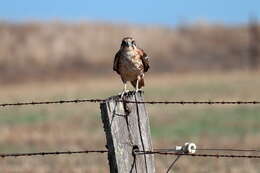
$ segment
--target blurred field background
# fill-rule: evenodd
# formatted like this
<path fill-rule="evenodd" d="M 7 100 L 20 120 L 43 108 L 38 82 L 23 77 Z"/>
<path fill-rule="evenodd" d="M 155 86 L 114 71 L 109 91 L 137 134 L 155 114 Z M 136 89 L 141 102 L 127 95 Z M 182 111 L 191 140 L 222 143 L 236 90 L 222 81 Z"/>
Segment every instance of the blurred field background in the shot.
<path fill-rule="evenodd" d="M 247 23 L 239 23 L 211 22 L 204 20 L 189 22 L 181 22 L 175 25 L 166 25 L 154 23 L 117 22 L 94 20 L 57 20 L 53 17 L 49 20 L 30 20 L 14 21 L 10 19 L 0 20 L 0 103 L 11 103 L 27 101 L 55 101 L 61 99 L 73 99 L 106 98 L 122 91 L 123 85 L 118 75 L 112 71 L 112 63 L 116 52 L 119 48 L 123 37 L 128 36 L 134 37 L 138 45 L 146 51 L 151 58 L 151 69 L 146 75 L 145 100 L 169 101 L 247 101 L 260 100 L 260 70 L 260 26 L 257 22 L 257 18 L 249 18 Z M 6 107 L 0 109 L 0 153 L 79 150 L 96 149 L 104 149 L 106 143 L 100 113 L 99 105 L 94 103 L 81 103 L 79 104 L 48 105 L 17 107 Z M 154 148 L 172 148 L 185 142 L 195 142 L 199 148 L 233 148 L 260 149 L 260 106 L 256 105 L 146 105 L 150 118 L 152 138 Z M 109 172 L 108 162 L 106 154 L 82 154 L 78 155 L 13 158 L 0 158 L 0 172 L 13 173 L 49 173 L 53 172 L 76 173 L 84 172 L 95 173 Z M 254 159 L 204 158 L 182 157 L 172 169 L 176 172 L 206 173 L 210 172 L 233 173 L 258 173 L 260 169 L 259 160 Z M 171 156 L 156 156 L 156 172 L 165 172 L 175 157 Z M 248 152 L 243 154 L 257 154 Z"/>
<path fill-rule="evenodd" d="M 1 109 L 0 128 L 1 132 L 0 145 L 1 153 L 18 152 L 27 152 L 69 150 L 100 149 L 105 148 L 105 138 L 102 126 L 98 104 L 83 104 L 77 104 L 21 107 Z M 194 141 L 199 147 L 240 148 L 259 148 L 260 142 L 259 138 L 260 134 L 259 119 L 260 106 L 251 106 L 239 105 L 235 106 L 225 105 L 220 106 L 214 105 L 147 105 L 150 118 L 153 142 L 154 148 L 166 148 L 182 144 L 188 141 Z M 147 86 L 145 90 L 145 100 L 259 100 L 260 96 L 258 91 L 260 86 L 259 73 L 229 72 L 231 73 L 217 73 L 205 74 L 201 73 L 183 74 L 147 74 Z M 2 102 L 16 102 L 26 100 L 49 100 L 82 98 L 104 98 L 118 93 L 122 86 L 117 76 L 112 74 L 108 77 L 87 77 L 80 80 L 66 80 L 55 82 L 51 81 L 41 82 L 28 82 L 21 84 L 2 86 L 0 93 Z M 0 160 L 2 172 L 108 172 L 108 166 L 106 154 L 92 154 L 84 155 L 54 156 L 23 158 L 8 158 Z M 256 172 L 260 169 L 258 160 L 240 159 L 228 159 L 190 158 L 180 158 L 174 169 L 179 172 Z M 174 157 L 162 157 L 156 156 L 156 166 L 157 172 L 165 172 Z"/>
<path fill-rule="evenodd" d="M 2 76 L 1 80 L 3 83 L 31 79 L 37 80 L 48 79 L 52 77 L 56 80 L 65 76 L 69 77 L 73 76 L 94 74 L 95 75 L 103 75 L 111 72 L 111 65 L 115 52 L 119 49 L 122 38 L 126 36 L 130 36 L 134 37 L 139 45 L 151 55 L 152 59 L 152 68 L 151 73 L 173 72 L 216 71 L 228 71 L 246 69 L 250 63 L 249 59 L 250 33 L 247 25 L 230 26 L 221 24 L 212 24 L 204 22 L 199 22 L 192 24 L 181 24 L 174 28 L 170 27 L 147 25 L 136 25 L 132 24 L 124 25 L 104 23 L 84 22 L 67 23 L 66 22 L 34 22 L 16 23 L 0 22 L 0 66 Z"/>

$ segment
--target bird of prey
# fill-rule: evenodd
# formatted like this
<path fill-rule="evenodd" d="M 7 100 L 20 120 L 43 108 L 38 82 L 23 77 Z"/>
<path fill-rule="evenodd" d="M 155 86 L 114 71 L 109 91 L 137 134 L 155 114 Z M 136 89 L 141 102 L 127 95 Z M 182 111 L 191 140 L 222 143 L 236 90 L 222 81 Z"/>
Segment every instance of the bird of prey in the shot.
<path fill-rule="evenodd" d="M 124 37 L 122 41 L 121 46 L 119 50 L 116 54 L 114 60 L 113 66 L 113 70 L 117 72 L 121 77 L 122 81 L 124 84 L 124 89 L 121 95 L 121 99 L 125 93 L 127 92 L 127 82 L 130 81 L 133 86 L 134 87 L 135 87 L 137 93 L 144 85 L 144 73 L 148 71 L 149 67 L 149 58 L 145 52 L 141 49 L 136 46 L 136 43 L 134 39 L 130 37 Z"/>

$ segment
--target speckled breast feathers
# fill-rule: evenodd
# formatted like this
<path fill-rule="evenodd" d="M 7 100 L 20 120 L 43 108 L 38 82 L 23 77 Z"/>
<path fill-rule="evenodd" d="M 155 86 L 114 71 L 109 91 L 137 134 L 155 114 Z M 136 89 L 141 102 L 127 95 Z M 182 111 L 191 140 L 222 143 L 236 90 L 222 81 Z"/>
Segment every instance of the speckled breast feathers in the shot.
<path fill-rule="evenodd" d="M 139 79 L 137 78 L 143 78 L 145 72 L 147 72 L 149 68 L 149 58 L 145 52 L 141 49 L 137 48 L 135 42 L 132 38 L 128 37 L 124 38 L 121 45 L 120 50 L 116 53 L 113 66 L 113 70 L 117 72 L 121 77 L 122 81 L 125 83 L 128 81 L 133 82 L 137 80 Z M 144 86 L 144 81 L 143 84 Z"/>

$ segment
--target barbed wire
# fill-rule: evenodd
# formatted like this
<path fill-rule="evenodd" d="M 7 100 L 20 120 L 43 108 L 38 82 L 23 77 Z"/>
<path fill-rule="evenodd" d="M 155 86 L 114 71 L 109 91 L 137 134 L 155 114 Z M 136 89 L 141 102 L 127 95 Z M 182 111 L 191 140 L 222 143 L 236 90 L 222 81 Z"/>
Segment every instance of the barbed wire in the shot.
<path fill-rule="evenodd" d="M 127 101 L 125 102 L 130 103 L 147 104 L 178 104 L 182 105 L 189 104 L 195 104 L 193 105 L 200 104 L 206 104 L 210 105 L 217 104 L 260 104 L 260 101 L 141 101 L 137 102 L 133 101 Z"/>
<path fill-rule="evenodd" d="M 36 155 L 40 156 L 53 155 L 63 155 L 80 154 L 97 153 L 104 153 L 109 151 L 105 150 L 84 150 L 82 151 L 63 151 L 47 152 L 42 152 L 26 153 L 14 153 L 4 154 L 0 154 L 0 157 L 4 158 L 9 157 L 14 157 L 31 156 L 38 156 Z"/>
<path fill-rule="evenodd" d="M 106 100 L 102 99 L 76 99 L 72 100 L 65 100 L 49 101 L 37 101 L 25 102 L 9 103 L 4 103 L 0 104 L 0 107 L 14 106 L 18 106 L 35 105 L 41 105 L 56 104 L 60 104 L 77 103 L 91 102 L 95 103 L 99 102 L 103 102 Z"/>
<path fill-rule="evenodd" d="M 240 149 L 224 148 L 198 148 L 195 150 L 200 151 L 213 151 L 228 152 L 260 152 L 260 150 L 254 149 Z M 178 150 L 174 149 L 154 149 L 154 151 L 163 152 L 175 152 Z"/>
<path fill-rule="evenodd" d="M 134 153 L 138 155 L 149 154 L 153 154 L 164 155 L 168 155 L 185 156 L 202 157 L 208 157 L 225 158 L 251 158 L 260 159 L 260 155 L 242 155 L 226 154 L 190 154 L 174 152 L 168 152 L 152 151 L 137 151 Z"/>
<path fill-rule="evenodd" d="M 135 151 L 135 154 L 138 155 L 150 154 L 165 155 L 187 156 L 200 157 L 209 157 L 224 158 L 222 157 L 229 158 L 251 158 L 260 159 L 260 155 L 248 155 L 220 154 L 209 154 L 205 153 L 197 154 L 189 154 L 176 152 L 174 149 L 156 149 L 153 151 Z M 107 150 L 83 150 L 81 151 L 64 151 L 44 152 L 38 152 L 18 153 L 14 153 L 0 154 L 0 157 L 4 158 L 9 157 L 21 157 L 38 156 L 57 155 L 65 155 L 80 154 L 99 153 L 105 153 L 109 151 Z M 217 151 L 215 150 L 228 151 L 249 152 L 260 152 L 259 150 L 249 149 L 195 149 L 199 151 L 202 150 L 212 150 Z"/>
<path fill-rule="evenodd" d="M 201 149 L 197 149 L 195 150 L 202 151 L 221 151 L 225 152 L 223 151 L 236 152 L 260 152 L 260 150 L 252 149 L 231 149 L 217 148 L 208 148 L 210 149 L 204 148 L 199 148 Z"/>
<path fill-rule="evenodd" d="M 232 104 L 236 105 L 245 104 L 251 104 L 255 105 L 256 104 L 260 104 L 260 101 L 134 101 L 122 100 L 120 99 L 115 101 L 120 102 L 130 103 L 143 104 L 177 104 L 181 105 L 192 104 L 196 105 L 197 104 L 203 104 L 212 105 L 217 104 L 221 105 L 228 104 L 232 105 Z M 104 99 L 75 99 L 73 100 L 67 100 L 47 101 L 38 101 L 24 102 L 8 103 L 4 103 L 0 104 L 0 107 L 17 106 L 41 105 L 58 104 L 80 103 L 87 103 L 85 102 L 94 103 L 102 103 L 108 101 Z"/>

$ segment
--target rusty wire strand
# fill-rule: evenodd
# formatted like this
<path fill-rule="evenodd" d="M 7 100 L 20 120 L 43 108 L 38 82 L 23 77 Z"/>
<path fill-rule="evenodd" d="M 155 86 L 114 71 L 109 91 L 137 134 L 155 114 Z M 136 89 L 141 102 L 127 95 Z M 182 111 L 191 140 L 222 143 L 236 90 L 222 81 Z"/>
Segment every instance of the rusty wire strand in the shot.
<path fill-rule="evenodd" d="M 200 157 L 207 157 L 226 158 L 251 158 L 260 159 L 260 155 L 243 155 L 225 154 L 190 154 L 175 152 L 156 151 L 135 151 L 135 154 L 138 155 L 150 154 L 165 155 L 187 156 Z M 42 152 L 20 153 L 16 153 L 0 154 L 0 157 L 4 158 L 9 157 L 21 157 L 38 156 L 57 155 L 65 155 L 80 154 L 99 153 L 105 153 L 109 151 L 107 150 L 84 150 L 82 151 L 62 151 L 46 152 Z"/>
<path fill-rule="evenodd" d="M 82 151 L 63 151 L 47 152 L 42 152 L 26 153 L 14 153 L 4 154 L 0 154 L 0 157 L 4 158 L 9 157 L 14 157 L 31 156 L 38 156 L 55 155 L 63 155 L 80 154 L 97 153 L 104 153 L 109 151 L 105 150 L 84 150 Z"/>
<path fill-rule="evenodd" d="M 224 148 L 198 148 L 195 150 L 200 151 L 212 151 L 227 152 L 260 152 L 260 150 L 254 149 L 240 149 Z M 154 149 L 154 151 L 163 152 L 175 152 L 178 150 L 174 149 Z"/>
<path fill-rule="evenodd" d="M 116 101 L 119 102 L 131 103 L 144 104 L 178 104 L 182 105 L 191 104 L 197 105 L 195 104 L 205 104 L 209 105 L 220 104 L 220 105 L 229 104 L 237 105 L 242 104 L 260 104 L 260 101 L 138 101 L 118 100 Z M 0 104 L 0 107 L 15 106 L 19 106 L 38 105 L 59 104 L 80 103 L 87 103 L 85 102 L 94 103 L 102 103 L 107 101 L 104 99 L 75 99 L 73 100 L 66 100 L 48 101 L 36 101 L 26 102 L 8 103 L 4 103 Z"/>
<path fill-rule="evenodd" d="M 103 102 L 106 100 L 100 99 L 76 99 L 72 100 L 66 100 L 50 101 L 38 101 L 24 102 L 10 103 L 6 103 L 0 104 L 0 107 L 13 106 L 18 106 L 35 105 L 40 105 L 57 104 L 62 104 L 75 103 L 92 102 L 96 103 L 99 102 Z"/>
<path fill-rule="evenodd" d="M 210 105 L 217 104 L 260 104 L 260 101 L 145 101 L 141 102 L 127 101 L 125 102 L 130 103 L 147 104 L 178 104 L 182 105 L 189 104 L 195 104 L 193 105 L 200 104 L 206 104 Z"/>
<path fill-rule="evenodd" d="M 260 155 L 242 155 L 226 154 L 190 154 L 174 152 L 167 152 L 151 151 L 137 151 L 136 154 L 138 155 L 149 154 L 166 155 L 184 156 L 201 157 L 208 157 L 225 158 L 251 158 L 260 159 Z"/>
<path fill-rule="evenodd" d="M 231 149 L 225 148 L 227 149 L 221 148 L 200 148 L 195 150 L 202 151 L 221 151 L 226 152 L 224 151 L 235 152 L 260 152 L 260 150 L 254 149 Z"/>

